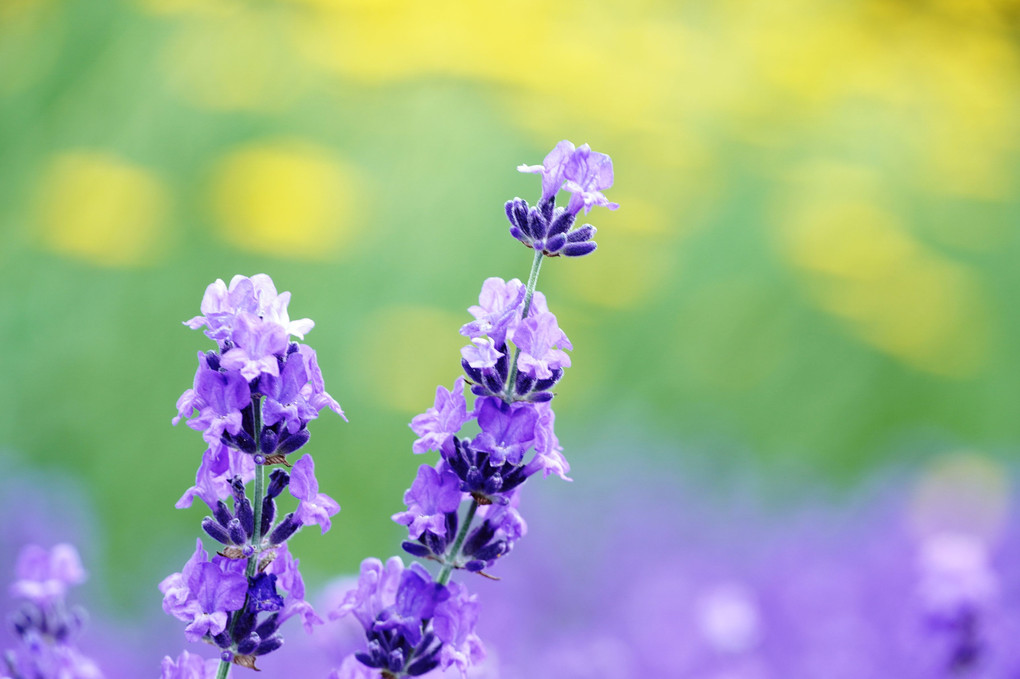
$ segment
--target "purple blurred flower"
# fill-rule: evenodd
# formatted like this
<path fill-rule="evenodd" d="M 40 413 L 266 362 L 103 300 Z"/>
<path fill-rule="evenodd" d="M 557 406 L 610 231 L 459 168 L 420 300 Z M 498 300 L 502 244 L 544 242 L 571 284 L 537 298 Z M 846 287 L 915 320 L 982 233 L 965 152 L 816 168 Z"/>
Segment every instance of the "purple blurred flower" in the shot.
<path fill-rule="evenodd" d="M 447 586 L 451 596 L 436 605 L 433 626 L 436 636 L 444 643 L 440 652 L 440 662 L 442 667 L 456 666 L 465 677 L 468 668 L 482 661 L 486 654 L 480 638 L 475 632 L 475 627 L 478 620 L 478 607 L 477 596 L 468 594 L 467 589 L 455 582 Z"/>
<path fill-rule="evenodd" d="M 456 511 L 463 497 L 457 475 L 449 471 L 440 472 L 428 465 L 421 465 L 412 486 L 404 493 L 404 501 L 408 510 L 392 515 L 392 520 L 409 528 L 409 534 L 412 539 L 417 539 L 427 530 L 439 536 L 446 536 L 446 513 Z"/>
<path fill-rule="evenodd" d="M 71 544 L 61 543 L 48 550 L 36 545 L 28 545 L 19 554 L 16 569 L 18 579 L 10 586 L 10 596 L 27 599 L 41 606 L 46 606 L 64 597 L 69 587 L 83 583 L 87 577 L 76 549 Z"/>
<path fill-rule="evenodd" d="M 468 413 L 464 396 L 464 378 L 458 378 L 455 382 L 453 390 L 449 391 L 441 385 L 437 387 L 434 405 L 425 412 L 413 418 L 410 427 L 420 438 L 415 441 L 412 449 L 415 454 L 419 454 L 440 449 L 461 427 L 471 417 Z"/>
<path fill-rule="evenodd" d="M 292 495 L 300 501 L 294 518 L 303 525 L 320 525 L 323 535 L 331 526 L 330 517 L 341 511 L 338 503 L 326 494 L 318 492 L 318 482 L 314 475 L 314 463 L 311 455 L 305 455 L 295 463 L 291 471 L 289 488 Z"/>
<path fill-rule="evenodd" d="M 6 666 L 6 671 L 14 679 L 102 679 L 102 673 L 93 661 L 80 653 L 73 643 L 83 625 L 86 613 L 78 607 L 68 607 L 64 598 L 69 587 L 84 582 L 86 575 L 77 552 L 71 544 L 62 543 L 49 550 L 33 544 L 22 549 L 17 562 L 17 579 L 10 588 L 11 595 L 23 601 L 8 619 L 20 643 L 0 656 Z"/>
<path fill-rule="evenodd" d="M 160 679 L 215 679 L 219 662 L 215 659 L 206 659 L 201 656 L 183 651 L 176 660 L 166 655 L 162 662 Z"/>

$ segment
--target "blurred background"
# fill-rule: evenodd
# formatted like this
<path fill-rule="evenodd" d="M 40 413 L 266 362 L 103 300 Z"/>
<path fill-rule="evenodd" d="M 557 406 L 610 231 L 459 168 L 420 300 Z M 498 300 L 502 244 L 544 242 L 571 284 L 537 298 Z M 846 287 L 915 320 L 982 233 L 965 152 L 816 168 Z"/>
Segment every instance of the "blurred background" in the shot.
<path fill-rule="evenodd" d="M 574 485 L 554 479 L 529 485 L 537 512 L 521 511 L 553 543 L 614 513 L 590 488 L 651 514 L 701 512 L 704 531 L 740 542 L 760 522 L 782 536 L 790 517 L 839 515 L 828 535 L 878 504 L 889 511 L 868 526 L 909 524 L 908 506 L 932 477 L 950 489 L 959 476 L 973 498 L 992 498 L 978 533 L 1004 534 L 1020 433 L 1020 229 L 1020 4 L 1014 0 L 822 0 L 666 2 L 307 0 L 3 0 L 0 4 L 0 414 L 0 456 L 6 479 L 7 551 L 17 539 L 74 539 L 93 575 L 90 597 L 111 619 L 138 620 L 160 614 L 156 583 L 188 558 L 203 512 L 172 507 L 193 479 L 204 446 L 197 432 L 169 425 L 179 393 L 191 386 L 196 354 L 213 344 L 180 322 L 198 314 L 204 288 L 215 279 L 265 272 L 292 295 L 290 316 L 317 322 L 306 341 L 317 350 L 328 388 L 351 420 L 325 416 L 310 427 L 320 486 L 344 506 L 329 535 L 307 530 L 292 543 L 312 588 L 355 570 L 363 557 L 394 554 L 405 531 L 390 521 L 421 460 L 410 455 L 409 418 L 431 406 L 436 384 L 451 386 L 459 371 L 460 327 L 486 276 L 526 278 L 532 254 L 508 236 L 502 204 L 513 196 L 538 199 L 538 178 L 515 172 L 567 138 L 613 156 L 617 183 L 605 193 L 622 208 L 591 213 L 600 249 L 584 260 L 547 260 L 539 284 L 576 348 L 557 400 L 557 433 L 573 468 Z M 48 528 L 16 529 L 31 494 L 52 498 Z M 594 530 L 590 540 L 561 555 L 573 563 L 611 548 L 613 536 Z M 504 581 L 527 572 L 524 557 L 501 564 Z M 159 655 L 180 646 L 180 637 L 162 642 Z"/>

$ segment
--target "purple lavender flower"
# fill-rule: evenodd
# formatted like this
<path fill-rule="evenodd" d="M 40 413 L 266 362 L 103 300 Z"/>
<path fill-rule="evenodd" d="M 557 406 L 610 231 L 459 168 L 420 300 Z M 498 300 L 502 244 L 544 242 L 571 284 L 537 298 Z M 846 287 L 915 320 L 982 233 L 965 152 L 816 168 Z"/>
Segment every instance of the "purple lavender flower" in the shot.
<path fill-rule="evenodd" d="M 318 492 L 318 482 L 314 475 L 314 464 L 311 455 L 304 455 L 293 467 L 290 477 L 290 493 L 300 501 L 294 518 L 303 525 L 320 525 L 323 535 L 331 526 L 330 517 L 339 512 L 340 508 L 337 502 L 327 495 Z"/>
<path fill-rule="evenodd" d="M 535 251 L 527 286 L 517 279 L 488 278 L 483 284 L 478 305 L 468 308 L 474 319 L 459 329 L 472 343 L 461 350 L 461 364 L 477 400 L 470 414 L 463 393 L 465 378 L 458 378 L 452 393 L 438 386 L 434 406 L 411 421 L 411 428 L 419 437 L 411 447 L 416 454 L 438 450 L 442 457 L 435 467 L 422 465 L 404 500 L 408 510 L 392 515 L 393 520 L 409 527 L 409 538 L 400 545 L 408 554 L 442 564 L 435 582 L 418 563 L 404 570 L 401 560 L 389 560 L 385 570 L 377 560 L 364 561 L 358 587 L 349 594 L 335 615 L 355 614 L 365 629 L 368 649 L 354 656 L 366 667 L 379 670 L 385 679 L 425 674 L 435 668 L 456 666 L 463 674 L 484 655 L 474 630 L 478 605 L 461 585 L 449 583 L 454 570 L 481 572 L 510 551 L 527 528 L 516 508 L 521 484 L 534 473 L 566 475 L 569 469 L 553 430 L 552 389 L 571 362 L 564 349 L 573 349 L 536 286 L 543 256 L 580 256 L 595 250 L 591 225 L 572 230 L 579 208 L 601 205 L 615 208 L 600 191 L 612 184 L 612 165 L 608 157 L 563 140 L 539 166 L 520 166 L 520 172 L 542 173 L 542 195 L 536 208 L 517 197 L 505 205 L 513 236 Z M 555 207 L 555 196 L 566 182 L 573 195 L 568 208 Z M 475 418 L 480 431 L 473 439 L 459 436 L 463 424 Z M 458 513 L 463 500 L 470 499 L 463 520 Z"/>
<path fill-rule="evenodd" d="M 191 507 L 194 497 L 198 496 L 212 509 L 219 500 L 229 498 L 232 493 L 232 479 L 236 477 L 244 483 L 251 481 L 255 474 L 255 465 L 252 457 L 233 450 L 219 443 L 204 452 L 202 462 L 196 475 L 195 485 L 188 489 L 175 505 L 178 509 Z"/>
<path fill-rule="evenodd" d="M 301 616 L 306 629 L 322 622 L 304 599 L 304 584 L 285 543 L 304 525 L 318 524 L 325 534 L 340 506 L 329 496 L 320 492 L 311 456 L 301 457 L 290 473 L 274 468 L 267 487 L 265 466 L 287 463 L 285 457 L 303 447 L 310 440 L 307 425 L 325 407 L 344 417 L 339 404 L 326 392 L 315 352 L 311 348 L 290 341 L 291 335 L 301 337 L 313 327 L 311 320 L 290 321 L 287 311 L 290 293 L 278 294 L 270 277 L 260 274 L 251 277 L 235 276 L 228 288 L 220 279 L 208 287 L 202 302 L 202 315 L 185 322 L 190 328 L 206 327 L 206 335 L 217 342 L 218 351 L 200 355 L 194 385 L 179 398 L 174 424 L 189 416 L 188 427 L 201 431 L 209 446 L 192 486 L 176 504 L 188 508 L 198 496 L 208 505 L 212 515 L 202 519 L 202 530 L 225 547 L 210 561 L 200 544 L 182 572 L 171 575 L 161 583 L 164 611 L 188 623 L 184 634 L 189 641 L 205 641 L 222 649 L 218 675 L 224 675 L 230 662 L 254 669 L 257 658 L 278 650 L 284 642 L 278 627 L 290 617 Z M 298 502 L 297 509 L 277 520 L 277 499 L 287 487 Z M 246 485 L 255 480 L 250 494 Z"/>
<path fill-rule="evenodd" d="M 491 277 L 484 282 L 479 297 L 479 304 L 469 307 L 468 311 L 477 319 L 461 327 L 460 334 L 473 339 L 489 336 L 495 344 L 503 345 L 508 330 L 516 326 L 519 320 L 520 310 L 526 294 L 525 286 L 517 278 L 506 282 L 501 278 Z"/>
<path fill-rule="evenodd" d="M 480 399 L 478 410 L 478 424 L 482 432 L 472 440 L 472 445 L 475 450 L 488 453 L 488 465 L 502 465 L 506 463 L 514 465 L 520 464 L 526 451 L 535 444 L 535 426 L 538 419 L 538 414 L 533 404 L 527 403 L 508 404 L 500 399 L 486 397 Z"/>
<path fill-rule="evenodd" d="M 533 207 L 519 197 L 505 203 L 505 213 L 511 225 L 510 232 L 513 237 L 537 252 L 552 257 L 561 255 L 575 257 L 587 255 L 597 249 L 594 240 L 596 228 L 588 223 L 574 229 L 577 214 L 583 208 L 587 215 L 595 205 L 617 210 L 619 205 L 609 201 L 601 191 L 612 186 L 614 177 L 611 159 L 607 155 L 593 152 L 587 144 L 575 148 L 572 143 L 565 140 L 560 142 L 539 166 L 519 166 L 518 171 L 542 173 L 542 194 L 537 206 Z M 555 207 L 555 197 L 561 187 L 572 193 L 567 208 Z"/>
<path fill-rule="evenodd" d="M 412 539 L 418 539 L 426 530 L 441 537 L 446 537 L 446 514 L 457 510 L 463 497 L 458 477 L 450 471 L 441 472 L 428 465 L 421 465 L 411 488 L 405 492 L 404 501 L 408 510 L 392 515 L 392 521 L 409 527 L 409 534 Z"/>
<path fill-rule="evenodd" d="M 238 573 L 230 560 L 217 556 L 211 563 L 199 539 L 195 551 L 180 573 L 171 574 L 160 583 L 159 588 L 164 595 L 163 606 L 165 612 L 189 624 L 184 631 L 189 641 L 197 641 L 207 634 L 214 635 L 224 632 L 228 619 L 227 614 L 242 609 L 249 584 L 243 573 Z"/>
<path fill-rule="evenodd" d="M 80 608 L 66 606 L 65 597 L 69 587 L 84 582 L 86 575 L 75 547 L 68 544 L 60 544 L 49 550 L 31 544 L 22 549 L 17 562 L 17 579 L 10 588 L 11 596 L 24 600 L 9 619 L 19 641 L 19 645 L 3 654 L 2 659 L 7 671 L 0 669 L 0 673 L 13 679 L 102 679 L 102 673 L 93 661 L 79 652 L 73 642 L 82 628 L 86 613 Z"/>
<path fill-rule="evenodd" d="M 287 334 L 301 338 L 315 326 L 309 318 L 291 322 L 287 312 L 290 295 L 289 291 L 278 295 L 270 277 L 265 274 L 257 274 L 249 278 L 239 275 L 232 278 L 229 289 L 220 278 L 208 287 L 201 303 L 202 316 L 195 317 L 184 323 L 193 330 L 207 325 L 206 336 L 221 343 L 225 340 L 235 341 L 233 332 L 237 314 L 247 313 L 267 320 L 283 328 Z"/>
<path fill-rule="evenodd" d="M 221 367 L 226 370 L 238 370 L 248 383 L 262 374 L 278 376 L 277 356 L 283 353 L 288 345 L 288 335 L 285 329 L 276 323 L 256 317 L 246 313 L 241 313 L 236 316 L 232 336 L 235 346 L 222 354 Z"/>
<path fill-rule="evenodd" d="M 461 352 L 463 360 L 467 362 L 472 368 L 493 368 L 504 353 L 496 349 L 494 340 L 487 337 L 472 338 L 472 344 L 463 348 Z"/>
<path fill-rule="evenodd" d="M 573 349 L 572 345 L 566 336 L 558 326 L 556 318 L 551 312 L 534 314 L 522 322 L 514 332 L 513 341 L 521 350 L 517 365 L 520 371 L 536 379 L 547 379 L 553 376 L 552 370 L 571 366 L 570 358 L 561 348 Z"/>
<path fill-rule="evenodd" d="M 587 144 L 582 144 L 570 157 L 563 168 L 563 176 L 565 180 L 564 188 L 572 194 L 567 210 L 568 213 L 576 214 L 583 206 L 586 214 L 595 206 L 601 206 L 613 210 L 620 206 L 609 201 L 600 191 L 611 187 L 614 181 L 612 161 L 608 155 L 592 151 Z"/>
<path fill-rule="evenodd" d="M 453 390 L 449 391 L 441 385 L 437 387 L 434 405 L 425 412 L 413 418 L 410 427 L 420 438 L 413 443 L 413 453 L 419 454 L 434 450 L 439 450 L 461 427 L 471 417 L 468 413 L 464 396 L 464 378 L 459 378 L 455 381 Z"/>
<path fill-rule="evenodd" d="M 569 140 L 562 140 L 545 157 L 542 165 L 521 165 L 517 168 L 519 172 L 530 173 L 540 173 L 542 177 L 542 191 L 541 202 L 552 200 L 563 185 L 567 168 L 575 152 L 575 147 Z"/>
<path fill-rule="evenodd" d="M 446 667 L 480 657 L 483 652 L 474 631 L 474 599 L 460 591 L 435 582 L 426 570 L 416 563 L 406 568 L 398 557 L 392 557 L 384 566 L 378 559 L 367 559 L 362 563 L 361 572 L 356 588 L 348 592 L 342 603 L 331 615 L 333 619 L 354 615 L 366 630 L 367 648 L 354 656 L 367 667 L 381 670 L 387 677 L 420 676 L 440 666 Z M 443 649 L 448 643 L 452 647 L 444 653 Z"/>

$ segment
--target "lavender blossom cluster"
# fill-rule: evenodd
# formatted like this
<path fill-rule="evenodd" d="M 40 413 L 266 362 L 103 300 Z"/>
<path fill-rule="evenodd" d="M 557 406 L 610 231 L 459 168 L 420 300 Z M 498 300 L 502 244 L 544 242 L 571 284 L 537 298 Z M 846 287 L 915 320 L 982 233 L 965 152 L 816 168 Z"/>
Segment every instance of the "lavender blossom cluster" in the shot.
<path fill-rule="evenodd" d="M 521 485 L 531 476 L 556 474 L 568 481 L 569 467 L 554 431 L 553 390 L 571 363 L 567 350 L 574 348 L 536 287 L 543 256 L 585 256 L 595 250 L 593 225 L 573 228 L 578 211 L 598 206 L 617 208 L 600 192 L 613 184 L 612 162 L 608 156 L 562 141 L 547 155 L 542 166 L 519 166 L 519 171 L 542 174 L 542 194 L 535 208 L 519 197 L 506 203 L 511 235 L 535 252 L 528 283 L 491 277 L 484 282 L 477 305 L 468 308 L 474 319 L 459 330 L 471 342 L 461 350 L 464 375 L 456 380 L 451 391 L 439 385 L 433 406 L 413 419 L 410 426 L 419 438 L 412 444 L 413 453 L 439 452 L 436 465 L 422 464 L 404 498 L 406 510 L 393 515 L 393 520 L 409 529 L 401 548 L 416 558 L 439 565 L 435 577 L 419 562 L 406 567 L 400 558 L 364 560 L 358 582 L 331 617 L 354 616 L 365 629 L 366 647 L 353 656 L 363 666 L 356 676 L 393 678 L 424 675 L 438 668 L 458 668 L 463 675 L 486 654 L 475 629 L 479 603 L 463 584 L 449 581 L 455 569 L 492 578 L 488 572 L 527 531 L 519 510 Z M 556 207 L 555 200 L 561 188 L 572 194 L 566 207 Z M 334 677 L 354 675 L 350 660 Z M 479 432 L 467 436 L 462 429 L 473 421 Z M 468 384 L 475 399 L 470 409 L 464 392 Z"/>
<path fill-rule="evenodd" d="M 287 459 L 309 441 L 307 425 L 325 407 L 344 417 L 339 404 L 326 392 L 314 350 L 289 338 L 302 338 L 314 325 L 310 319 L 291 321 L 288 314 L 289 292 L 278 293 L 269 275 L 258 274 L 251 277 L 235 276 L 228 287 L 221 279 L 208 286 L 201 304 L 202 314 L 184 323 L 193 329 L 205 327 L 205 335 L 217 343 L 217 350 L 200 353 L 193 386 L 180 396 L 175 424 L 186 418 L 188 427 L 201 432 L 207 446 L 194 483 L 177 502 L 177 508 L 190 507 L 197 496 L 212 513 L 202 520 L 202 530 L 221 546 L 211 558 L 198 539 L 194 553 L 181 570 L 160 582 L 164 611 L 187 624 L 184 631 L 187 641 L 211 643 L 221 651 L 215 677 L 225 679 L 231 663 L 256 669 L 256 659 L 279 649 L 284 641 L 278 629 L 287 620 L 298 615 L 307 630 L 322 622 L 306 599 L 302 577 L 286 543 L 303 525 L 319 525 L 325 534 L 340 507 L 335 500 L 319 491 L 311 455 L 305 455 L 292 464 Z M 162 679 L 203 679 L 206 665 L 201 658 L 185 653 L 176 660 L 164 659 Z M 296 509 L 278 518 L 277 501 L 286 489 L 298 502 Z M 266 483 L 266 467 L 274 467 Z"/>
<path fill-rule="evenodd" d="M 69 588 L 85 581 L 87 577 L 75 548 L 68 544 L 59 544 L 48 550 L 33 544 L 22 548 L 16 567 L 17 578 L 10 588 L 10 595 L 22 602 L 9 619 L 19 642 L 18 646 L 5 652 L 0 670 L 0 679 L 102 679 L 103 675 L 95 663 L 78 651 L 74 641 L 86 620 L 83 608 L 68 605 L 65 598 Z"/>

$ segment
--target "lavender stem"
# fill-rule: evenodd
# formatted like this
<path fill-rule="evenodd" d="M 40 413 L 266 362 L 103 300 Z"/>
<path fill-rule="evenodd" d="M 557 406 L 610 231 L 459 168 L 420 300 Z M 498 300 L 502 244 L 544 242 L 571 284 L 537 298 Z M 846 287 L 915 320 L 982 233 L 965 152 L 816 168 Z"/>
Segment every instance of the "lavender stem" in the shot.
<path fill-rule="evenodd" d="M 265 492 L 265 464 L 256 464 L 255 473 L 253 499 L 253 507 L 254 517 L 251 544 L 254 550 L 247 563 L 246 574 L 248 578 L 254 577 L 260 556 L 262 504 Z M 261 457 L 262 401 L 260 396 L 253 400 L 253 427 L 256 449 L 254 454 L 256 458 Z M 226 679 L 229 673 L 231 662 L 221 659 L 217 672 L 216 679 Z M 232 630 L 240 613 L 249 605 L 246 597 L 244 606 L 234 614 L 229 627 Z"/>
<path fill-rule="evenodd" d="M 537 284 L 543 258 L 543 251 L 536 248 L 533 262 L 526 287 L 526 293 L 522 313 L 522 319 L 527 318 Z M 520 347 L 516 347 L 510 369 L 509 377 L 507 381 L 504 399 L 508 403 L 513 401 L 514 389 L 518 372 L 517 362 L 521 352 Z"/>
<path fill-rule="evenodd" d="M 477 500 L 472 500 L 470 507 L 450 551 L 450 556 L 437 578 L 436 582 L 441 585 L 445 585 L 449 581 L 454 565 L 456 559 L 465 540 L 479 506 Z"/>

